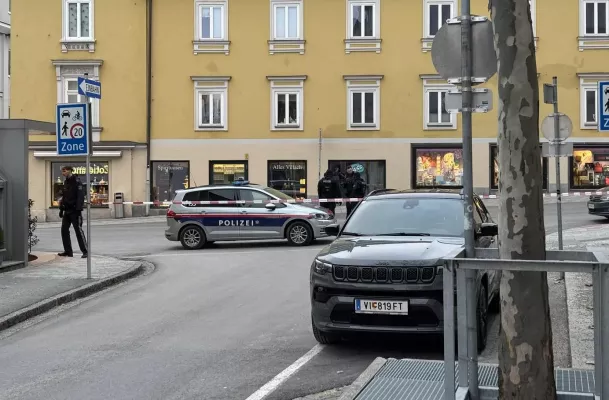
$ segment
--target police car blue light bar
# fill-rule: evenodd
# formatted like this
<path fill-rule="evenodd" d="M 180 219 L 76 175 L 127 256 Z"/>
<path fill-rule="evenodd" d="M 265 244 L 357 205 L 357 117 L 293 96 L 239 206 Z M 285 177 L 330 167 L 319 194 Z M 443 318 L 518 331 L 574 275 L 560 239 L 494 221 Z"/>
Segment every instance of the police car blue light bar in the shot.
<path fill-rule="evenodd" d="M 236 180 L 238 181 L 234 181 L 232 184 L 236 186 L 245 185 L 249 184 L 249 181 L 245 180 Z"/>

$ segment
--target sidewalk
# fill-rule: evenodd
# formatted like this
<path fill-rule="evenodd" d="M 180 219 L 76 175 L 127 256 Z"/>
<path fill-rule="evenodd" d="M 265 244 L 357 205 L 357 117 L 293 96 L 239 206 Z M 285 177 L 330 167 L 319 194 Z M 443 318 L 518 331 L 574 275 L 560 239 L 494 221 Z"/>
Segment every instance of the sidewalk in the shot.
<path fill-rule="evenodd" d="M 594 341 L 592 279 L 591 275 L 586 273 L 565 273 L 565 280 L 567 295 L 567 300 L 572 361 L 572 367 L 578 369 L 594 368 Z M 570 229 L 563 232 L 563 249 L 584 251 L 591 247 L 603 248 L 609 253 L 609 223 L 600 223 L 583 227 Z M 548 249 L 558 249 L 558 237 L 555 233 L 547 236 L 546 243 Z"/>
<path fill-rule="evenodd" d="M 86 259 L 76 258 L 62 258 L 50 253 L 33 253 L 39 258 L 29 263 L 28 267 L 0 274 L 0 331 L 40 314 L 60 305 L 89 295 L 130 278 L 144 271 L 144 263 L 140 261 L 126 261 L 108 257 L 92 256 L 92 280 L 86 280 Z"/>

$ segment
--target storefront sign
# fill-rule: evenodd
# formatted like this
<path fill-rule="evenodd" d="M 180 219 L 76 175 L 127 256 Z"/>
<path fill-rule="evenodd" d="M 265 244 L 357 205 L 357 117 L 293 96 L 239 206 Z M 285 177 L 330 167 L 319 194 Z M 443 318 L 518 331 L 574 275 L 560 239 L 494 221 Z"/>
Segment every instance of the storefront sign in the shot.
<path fill-rule="evenodd" d="M 90 172 L 88 172 L 92 175 L 101 175 L 106 174 L 106 176 L 109 172 L 109 168 L 108 164 L 103 165 L 99 165 L 94 163 L 90 163 Z M 85 164 L 80 166 L 73 166 L 73 173 L 79 175 L 86 175 L 86 168 Z"/>
<path fill-rule="evenodd" d="M 290 163 L 286 164 L 272 164 L 272 169 L 275 170 L 302 170 L 306 169 L 306 165 L 299 163 Z"/>
<path fill-rule="evenodd" d="M 352 168 L 354 172 L 361 173 L 363 173 L 365 170 L 364 166 L 362 164 L 356 163 L 357 164 L 352 164 L 351 167 Z"/>

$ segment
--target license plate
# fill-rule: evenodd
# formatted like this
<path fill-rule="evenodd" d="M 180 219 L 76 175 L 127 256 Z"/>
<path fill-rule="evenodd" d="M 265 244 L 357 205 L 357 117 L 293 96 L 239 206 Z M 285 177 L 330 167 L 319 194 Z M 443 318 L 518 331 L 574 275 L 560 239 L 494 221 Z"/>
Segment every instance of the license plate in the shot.
<path fill-rule="evenodd" d="M 595 205 L 593 204 L 588 204 L 588 208 L 590 209 L 594 209 L 595 207 Z"/>
<path fill-rule="evenodd" d="M 355 299 L 355 312 L 358 313 L 381 314 L 385 314 L 408 315 L 408 301 L 375 300 L 369 300 Z"/>

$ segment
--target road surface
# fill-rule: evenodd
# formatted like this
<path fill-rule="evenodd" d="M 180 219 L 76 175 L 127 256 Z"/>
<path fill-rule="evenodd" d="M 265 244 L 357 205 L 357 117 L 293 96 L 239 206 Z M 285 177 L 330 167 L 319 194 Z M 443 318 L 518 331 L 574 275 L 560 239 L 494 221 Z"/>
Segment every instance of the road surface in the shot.
<path fill-rule="evenodd" d="M 166 241 L 163 236 L 164 223 L 141 223 L 137 224 L 92 226 L 93 253 L 124 257 L 142 257 L 157 265 L 154 272 L 112 289 L 4 337 L 0 336 L 0 399 L 135 399 L 286 400 L 350 384 L 376 356 L 397 357 L 442 358 L 441 340 L 403 337 L 395 341 L 366 336 L 334 347 L 317 346 L 310 329 L 308 290 L 309 266 L 318 250 L 327 240 L 307 248 L 293 248 L 282 242 L 262 243 L 220 243 L 201 251 L 183 251 L 180 245 Z M 565 203 L 563 207 L 565 228 L 601 223 L 607 220 L 588 216 L 584 203 Z M 37 251 L 61 251 L 59 228 L 41 228 L 36 232 L 40 240 Z M 548 233 L 556 231 L 555 205 L 546 205 L 545 219 Z M 493 359 L 495 342 L 491 337 L 484 358 Z M 298 359 L 302 366 L 297 371 L 293 365 Z"/>

